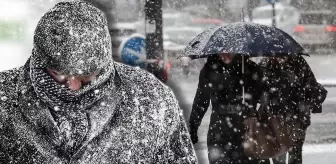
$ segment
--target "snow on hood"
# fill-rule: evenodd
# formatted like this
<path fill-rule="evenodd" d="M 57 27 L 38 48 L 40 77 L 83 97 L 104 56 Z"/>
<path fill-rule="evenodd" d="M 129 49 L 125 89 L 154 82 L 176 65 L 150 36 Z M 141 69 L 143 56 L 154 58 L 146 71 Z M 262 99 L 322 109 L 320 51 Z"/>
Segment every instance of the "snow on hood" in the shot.
<path fill-rule="evenodd" d="M 112 50 L 111 39 L 108 28 L 107 21 L 104 15 L 100 10 L 86 2 L 80 1 L 74 1 L 70 2 L 62 2 L 57 4 L 42 17 L 36 28 L 34 36 L 34 50 L 40 58 L 43 58 L 47 67 L 55 69 L 64 74 L 82 75 L 89 74 L 103 68 L 112 62 Z M 77 12 L 73 12 L 75 7 Z"/>

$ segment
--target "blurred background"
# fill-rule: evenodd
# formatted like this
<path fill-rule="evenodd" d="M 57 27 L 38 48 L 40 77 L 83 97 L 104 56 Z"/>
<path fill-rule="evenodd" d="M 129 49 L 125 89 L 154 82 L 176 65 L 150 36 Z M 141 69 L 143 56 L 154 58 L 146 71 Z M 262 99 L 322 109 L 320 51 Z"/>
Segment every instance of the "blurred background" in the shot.
<path fill-rule="evenodd" d="M 336 69 L 334 62 L 336 63 L 336 0 L 281 0 L 275 5 L 276 13 L 275 19 L 277 27 L 285 31 L 293 37 L 310 52 L 311 56 L 306 58 L 319 81 L 328 86 L 329 94 L 323 108 L 323 113 L 312 115 L 312 124 L 309 129 L 304 152 L 304 164 L 336 164 L 336 89 L 332 87 L 336 82 Z M 171 79 L 177 82 L 188 107 L 184 112 L 185 117 L 187 122 L 188 120 L 191 106 L 198 82 L 198 72 L 206 60 L 201 59 L 188 62 L 182 62 L 177 59 L 183 49 L 193 37 L 208 28 L 241 21 L 257 23 L 272 26 L 272 6 L 264 0 L 162 0 L 162 14 L 163 24 L 162 32 L 164 56 L 173 63 L 170 72 Z M 31 53 L 34 29 L 41 16 L 59 0 L 0 0 L 0 70 L 2 71 L 23 65 Z M 120 44 L 127 38 L 135 33 L 146 35 L 145 14 L 145 0 L 88 0 L 105 12 L 109 21 L 109 28 L 112 38 L 113 58 L 117 61 L 121 61 L 119 50 Z M 201 163 L 207 163 L 206 146 L 206 134 L 209 123 L 210 109 L 204 119 L 199 132 L 200 142 L 195 146 Z"/>

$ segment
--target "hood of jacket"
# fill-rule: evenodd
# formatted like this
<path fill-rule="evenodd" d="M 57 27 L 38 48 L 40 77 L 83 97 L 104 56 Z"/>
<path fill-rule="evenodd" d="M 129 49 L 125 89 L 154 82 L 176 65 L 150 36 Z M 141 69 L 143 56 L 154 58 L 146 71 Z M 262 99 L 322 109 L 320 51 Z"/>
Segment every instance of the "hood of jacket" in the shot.
<path fill-rule="evenodd" d="M 51 108 L 55 108 L 63 110 L 68 110 L 76 108 L 85 108 L 105 95 L 107 91 L 114 84 L 108 83 L 108 79 L 114 76 L 114 69 L 113 65 L 111 39 L 109 33 L 106 19 L 103 13 L 98 9 L 86 2 L 80 1 L 73 1 L 71 2 L 62 2 L 57 4 L 45 14 L 41 18 L 36 28 L 34 36 L 34 45 L 32 54 L 30 58 L 30 64 L 27 66 L 30 70 L 30 80 L 38 97 L 48 104 Z M 54 69 L 63 74 L 71 75 L 75 76 L 80 75 L 89 75 L 98 70 L 100 73 L 94 80 L 77 91 L 73 91 L 56 82 L 51 76 L 46 73 L 46 68 Z"/>
<path fill-rule="evenodd" d="M 34 35 L 34 40 L 33 59 L 37 58 L 41 60 L 43 65 L 47 67 L 52 68 L 64 74 L 79 75 L 88 75 L 97 70 L 102 69 L 112 62 L 112 51 L 111 40 L 108 29 L 106 17 L 104 15 L 100 10 L 86 2 L 80 1 L 75 1 L 71 2 L 62 2 L 57 4 L 45 14 L 42 17 L 38 23 Z"/>

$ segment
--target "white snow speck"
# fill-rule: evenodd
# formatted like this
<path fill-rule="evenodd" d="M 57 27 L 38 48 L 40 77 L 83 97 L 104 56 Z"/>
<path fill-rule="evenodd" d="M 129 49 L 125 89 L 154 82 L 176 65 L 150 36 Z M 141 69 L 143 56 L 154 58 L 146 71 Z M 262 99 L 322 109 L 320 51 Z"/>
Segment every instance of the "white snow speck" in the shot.
<path fill-rule="evenodd" d="M 2 97 L 1 98 L 2 101 L 7 101 L 8 99 L 8 97 L 4 96 Z"/>
<path fill-rule="evenodd" d="M 135 105 L 139 106 L 140 104 L 139 100 L 136 98 L 133 99 L 133 100 L 135 104 Z"/>
<path fill-rule="evenodd" d="M 82 70 L 78 70 L 78 74 L 81 74 L 79 75 L 83 74 L 83 71 Z"/>
<path fill-rule="evenodd" d="M 60 108 L 57 106 L 55 106 L 54 109 L 54 111 L 60 111 Z"/>

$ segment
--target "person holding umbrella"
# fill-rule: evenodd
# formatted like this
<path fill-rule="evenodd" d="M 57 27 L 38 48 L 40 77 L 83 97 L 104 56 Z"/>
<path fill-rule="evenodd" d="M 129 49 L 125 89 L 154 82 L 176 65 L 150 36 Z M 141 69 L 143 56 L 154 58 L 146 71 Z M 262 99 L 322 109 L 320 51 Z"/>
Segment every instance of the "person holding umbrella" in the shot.
<path fill-rule="evenodd" d="M 211 115 L 210 124 L 207 140 L 209 155 L 208 155 L 210 163 L 258 163 L 259 160 L 251 161 L 244 154 L 242 144 L 243 128 L 244 130 L 243 120 L 250 114 L 249 109 L 254 108 L 261 93 L 260 91 L 262 86 L 261 78 L 262 70 L 254 63 L 248 59 L 243 59 L 242 55 L 226 53 L 222 53 L 217 55 L 209 57 L 200 74 L 198 87 L 194 101 L 190 118 L 191 136 L 193 143 L 197 143 L 197 130 L 206 111 L 211 100 L 213 110 Z M 242 90 L 244 88 L 246 93 L 245 98 L 246 103 L 242 105 Z M 241 67 L 244 62 L 245 68 L 245 73 L 243 76 Z M 245 86 L 242 81 L 246 82 Z"/>
<path fill-rule="evenodd" d="M 318 83 L 311 69 L 305 59 L 301 56 L 296 57 L 284 57 L 264 58 L 260 63 L 260 65 L 267 69 L 270 74 L 269 77 L 273 88 L 277 88 L 273 95 L 274 96 L 269 96 L 268 103 L 269 108 L 275 112 L 279 112 L 288 118 L 288 120 L 292 122 L 292 126 L 296 126 L 296 131 L 300 131 L 300 135 L 298 139 L 294 141 L 293 149 L 289 151 L 288 164 L 302 164 L 302 149 L 305 139 L 306 131 L 310 124 L 310 113 L 322 113 L 322 104 L 326 98 L 327 94 L 327 90 L 322 85 Z M 276 164 L 286 163 L 286 155 L 284 155 L 273 159 L 273 163 Z M 281 94 L 286 95 L 279 99 L 277 95 Z"/>
<path fill-rule="evenodd" d="M 248 155 L 245 151 L 244 143 L 246 128 L 244 121 L 248 118 L 255 117 L 258 104 L 262 96 L 262 89 L 267 83 L 264 76 L 264 69 L 248 59 L 251 57 L 263 56 L 270 57 L 276 55 L 295 56 L 301 54 L 305 54 L 303 48 L 292 38 L 287 34 L 277 28 L 260 25 L 244 23 L 234 23 L 229 25 L 209 29 L 196 36 L 184 50 L 184 56 L 194 59 L 207 57 L 207 61 L 200 73 L 198 87 L 194 101 L 189 121 L 190 133 L 192 140 L 194 144 L 198 142 L 198 129 L 210 103 L 212 104 L 212 110 L 207 138 L 208 155 L 210 164 L 221 163 L 240 164 L 269 163 L 268 157 L 260 158 Z"/>

